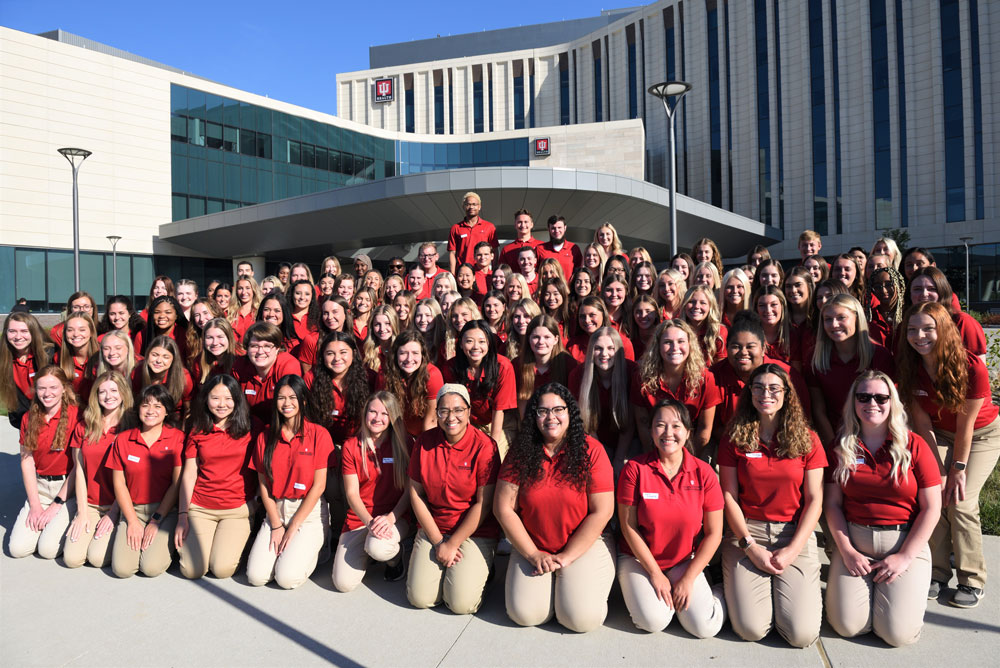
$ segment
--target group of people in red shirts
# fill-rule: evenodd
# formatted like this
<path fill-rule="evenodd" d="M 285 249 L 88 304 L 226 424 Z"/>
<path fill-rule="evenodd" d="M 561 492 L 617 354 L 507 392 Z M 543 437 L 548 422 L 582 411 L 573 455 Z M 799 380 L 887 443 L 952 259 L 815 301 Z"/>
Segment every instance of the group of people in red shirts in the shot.
<path fill-rule="evenodd" d="M 192 281 L 156 276 L 142 313 L 124 296 L 109 298 L 102 317 L 86 292 L 70 296 L 64 321 L 46 333 L 31 314 L 13 313 L 3 322 L 0 397 L 19 432 L 26 501 L 9 535 L 10 555 L 61 556 L 66 566 L 110 567 L 117 577 L 162 574 L 176 558 L 184 577 L 231 577 L 244 563 L 249 584 L 297 588 L 331 557 L 333 586 L 345 593 L 359 586 L 371 561 L 383 562 L 386 580 L 404 579 L 410 604 L 476 613 L 499 552 L 511 551 L 504 582 L 507 613 L 518 625 L 539 625 L 551 619 L 578 633 L 603 625 L 616 578 L 635 626 L 655 633 L 675 618 L 694 637 L 714 637 L 728 618 L 739 637 L 756 642 L 775 628 L 791 646 L 806 647 L 818 638 L 823 614 L 843 637 L 873 632 L 894 647 L 918 640 L 928 599 L 974 608 L 984 594 L 986 575 L 977 496 L 1000 455 L 1000 419 L 991 398 L 983 329 L 958 306 L 947 280 L 925 248 L 901 252 L 891 239 L 826 260 L 819 235 L 806 231 L 799 240 L 802 263 L 788 270 L 758 245 L 742 266 L 724 270 L 717 244 L 704 238 L 659 270 L 643 247 L 624 250 L 612 223 L 603 224 L 584 248 L 566 240 L 566 219 L 552 215 L 544 244 L 533 237 L 534 217 L 523 208 L 513 215 L 517 239 L 501 248 L 476 193 L 465 194 L 463 220 L 450 228 L 446 271 L 434 243 L 422 244 L 413 267 L 394 257 L 384 275 L 359 255 L 350 274 L 334 256 L 323 260 L 317 280 L 307 264 L 284 265 L 258 283 L 248 262 L 239 264 L 236 281 L 211 285 L 203 298 Z M 830 561 L 825 598 L 820 592 L 820 551 L 825 545 Z"/>

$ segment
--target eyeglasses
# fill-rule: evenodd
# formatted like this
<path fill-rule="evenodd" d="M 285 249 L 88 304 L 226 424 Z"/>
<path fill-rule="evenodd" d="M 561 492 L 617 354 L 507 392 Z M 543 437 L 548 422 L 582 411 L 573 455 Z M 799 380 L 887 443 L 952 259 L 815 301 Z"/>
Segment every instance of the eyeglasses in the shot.
<path fill-rule="evenodd" d="M 436 411 L 437 418 L 445 419 L 452 415 L 459 418 L 463 417 L 469 410 L 468 408 L 463 408 L 449 409 L 441 408 Z"/>
<path fill-rule="evenodd" d="M 753 384 L 751 387 L 751 392 L 756 395 L 760 396 L 766 394 L 770 396 L 780 396 L 785 391 L 784 387 L 775 385 L 767 386 L 760 384 Z"/>
<path fill-rule="evenodd" d="M 552 415 L 558 417 L 564 416 L 568 411 L 568 407 L 564 405 L 562 406 L 556 406 L 551 408 L 541 407 L 536 408 L 536 415 L 542 418 L 546 418 Z"/>
<path fill-rule="evenodd" d="M 390 268 L 394 270 L 401 269 L 405 269 L 405 265 L 403 264 L 394 264 L 390 265 Z"/>
<path fill-rule="evenodd" d="M 877 404 L 881 406 L 889 402 L 890 398 L 890 395 L 886 394 L 866 393 L 858 392 L 855 395 L 855 400 L 862 404 L 868 404 L 874 399 Z"/>
<path fill-rule="evenodd" d="M 428 254 L 424 253 L 419 255 L 419 258 L 424 259 L 428 259 L 433 258 L 438 256 L 438 253 L 434 253 Z"/>
<path fill-rule="evenodd" d="M 276 349 L 276 347 L 274 344 L 266 343 L 250 343 L 247 350 L 252 351 L 269 352 Z"/>

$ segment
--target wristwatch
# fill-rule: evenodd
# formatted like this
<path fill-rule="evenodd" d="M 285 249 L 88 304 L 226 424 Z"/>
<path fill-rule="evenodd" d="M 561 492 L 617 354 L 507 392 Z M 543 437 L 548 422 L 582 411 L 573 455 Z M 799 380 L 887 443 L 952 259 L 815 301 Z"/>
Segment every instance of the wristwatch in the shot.
<path fill-rule="evenodd" d="M 55 498 L 54 496 L 52 503 L 60 505 L 62 505 L 66 502 L 61 498 L 57 496 Z"/>
<path fill-rule="evenodd" d="M 957 471 L 962 471 L 966 470 L 967 466 L 966 462 L 957 462 L 957 461 L 952 463 L 952 468 Z"/>
<path fill-rule="evenodd" d="M 150 521 L 154 521 L 155 522 L 160 523 L 162 519 L 162 515 L 158 512 L 154 512 L 150 517 Z"/>
<path fill-rule="evenodd" d="M 739 540 L 738 543 L 739 548 L 745 552 L 752 546 L 757 543 L 752 536 L 748 535 Z"/>

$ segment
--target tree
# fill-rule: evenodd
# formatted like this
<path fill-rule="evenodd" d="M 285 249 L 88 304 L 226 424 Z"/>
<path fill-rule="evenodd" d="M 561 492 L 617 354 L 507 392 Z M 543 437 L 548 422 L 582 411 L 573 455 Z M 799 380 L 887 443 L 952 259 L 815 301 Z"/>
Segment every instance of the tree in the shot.
<path fill-rule="evenodd" d="M 899 248 L 901 254 L 905 253 L 910 239 L 910 234 L 907 228 L 896 228 L 898 229 L 889 230 L 883 233 L 884 237 L 891 239 L 896 243 Z"/>

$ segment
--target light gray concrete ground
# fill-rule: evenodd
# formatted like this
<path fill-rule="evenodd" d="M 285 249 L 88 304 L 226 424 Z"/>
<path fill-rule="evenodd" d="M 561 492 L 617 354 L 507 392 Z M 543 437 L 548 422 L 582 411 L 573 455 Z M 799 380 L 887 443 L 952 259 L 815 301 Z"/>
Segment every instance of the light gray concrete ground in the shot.
<path fill-rule="evenodd" d="M 994 583 L 982 604 L 975 610 L 961 611 L 935 601 L 929 602 L 923 638 L 916 646 L 893 650 L 874 637 L 842 640 L 825 626 L 820 643 L 803 650 L 790 649 L 775 633 L 756 645 L 739 640 L 727 625 L 717 639 L 695 640 L 673 623 L 664 634 L 639 633 L 632 624 L 617 586 L 611 594 L 609 619 L 601 629 L 585 635 L 571 634 L 554 622 L 539 628 L 517 628 L 504 612 L 503 581 L 507 558 L 501 558 L 480 614 L 463 618 L 440 610 L 414 610 L 407 605 L 403 583 L 384 583 L 380 567 L 373 567 L 360 589 L 348 595 L 332 590 L 328 562 L 320 566 L 310 581 L 296 591 L 249 587 L 241 572 L 232 580 L 184 580 L 175 567 L 159 578 L 115 579 L 110 573 L 87 567 L 75 570 L 33 557 L 17 560 L 6 555 L 6 535 L 24 499 L 17 457 L 17 433 L 4 422 L 0 429 L 0 532 L 5 552 L 0 558 L 0 666 L 286 666 L 332 664 L 347 666 L 789 666 L 964 666 L 996 666 L 1000 642 L 1000 586 Z M 1000 538 L 989 537 L 986 541 L 990 573 L 1000 574 Z"/>

